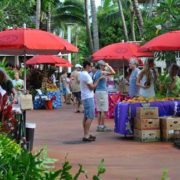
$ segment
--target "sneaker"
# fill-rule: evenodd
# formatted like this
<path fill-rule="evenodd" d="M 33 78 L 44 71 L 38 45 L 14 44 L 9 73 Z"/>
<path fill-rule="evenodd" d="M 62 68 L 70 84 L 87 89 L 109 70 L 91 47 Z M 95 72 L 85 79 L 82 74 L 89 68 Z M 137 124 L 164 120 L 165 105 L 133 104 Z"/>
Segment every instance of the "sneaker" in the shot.
<path fill-rule="evenodd" d="M 98 126 L 96 130 L 98 132 L 104 132 L 104 127 L 100 127 Z"/>
<path fill-rule="evenodd" d="M 104 126 L 103 130 L 104 128 L 104 132 L 112 132 L 112 129 L 111 129 L 106 126 Z"/>

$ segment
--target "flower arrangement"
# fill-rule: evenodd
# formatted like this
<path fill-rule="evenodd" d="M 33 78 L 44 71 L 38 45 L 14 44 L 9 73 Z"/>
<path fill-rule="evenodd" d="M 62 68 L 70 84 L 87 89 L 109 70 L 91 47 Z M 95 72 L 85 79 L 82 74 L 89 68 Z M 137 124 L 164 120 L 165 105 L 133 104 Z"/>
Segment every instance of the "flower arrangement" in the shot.
<path fill-rule="evenodd" d="M 7 94 L 6 94 L 2 96 L 1 92 L 0 95 L 0 131 L 1 133 L 5 133 L 9 135 L 10 137 L 15 138 L 16 134 L 17 120 L 15 119 L 15 115 L 12 110 L 12 105 L 8 103 L 8 98 Z"/>

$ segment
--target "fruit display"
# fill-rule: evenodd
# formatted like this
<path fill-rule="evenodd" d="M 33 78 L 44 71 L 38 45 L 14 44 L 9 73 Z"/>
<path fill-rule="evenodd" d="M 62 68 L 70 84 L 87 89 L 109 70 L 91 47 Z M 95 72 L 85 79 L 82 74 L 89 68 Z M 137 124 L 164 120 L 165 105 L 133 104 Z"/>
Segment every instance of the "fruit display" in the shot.
<path fill-rule="evenodd" d="M 143 103 L 154 102 L 165 101 L 169 101 L 180 100 L 180 98 L 176 97 L 163 97 L 159 98 L 161 97 L 156 98 L 158 97 L 153 97 L 147 98 L 139 96 L 140 97 L 129 98 L 131 99 L 124 100 L 121 102 L 136 103 Z"/>
<path fill-rule="evenodd" d="M 51 83 L 46 83 L 46 90 L 49 91 L 57 91 L 58 90 L 57 86 Z"/>
<path fill-rule="evenodd" d="M 49 91 L 57 91 L 58 89 L 58 87 L 49 81 L 47 77 L 44 77 L 42 82 L 42 86 L 41 87 L 42 91 L 46 92 Z"/>

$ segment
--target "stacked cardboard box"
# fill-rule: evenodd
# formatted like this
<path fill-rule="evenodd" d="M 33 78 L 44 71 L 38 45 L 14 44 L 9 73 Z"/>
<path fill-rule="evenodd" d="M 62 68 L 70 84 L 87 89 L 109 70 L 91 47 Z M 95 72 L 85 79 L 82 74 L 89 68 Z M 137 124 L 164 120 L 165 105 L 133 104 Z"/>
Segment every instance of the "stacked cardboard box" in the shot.
<path fill-rule="evenodd" d="M 180 117 L 161 117 L 160 120 L 161 128 L 161 132 L 162 140 L 164 141 L 168 141 L 178 139 L 180 139 Z"/>
<path fill-rule="evenodd" d="M 134 138 L 139 141 L 145 142 L 149 142 L 158 141 L 160 140 L 160 121 L 158 115 L 158 108 L 156 107 L 139 107 L 141 108 L 137 108 L 135 121 L 134 122 Z"/>

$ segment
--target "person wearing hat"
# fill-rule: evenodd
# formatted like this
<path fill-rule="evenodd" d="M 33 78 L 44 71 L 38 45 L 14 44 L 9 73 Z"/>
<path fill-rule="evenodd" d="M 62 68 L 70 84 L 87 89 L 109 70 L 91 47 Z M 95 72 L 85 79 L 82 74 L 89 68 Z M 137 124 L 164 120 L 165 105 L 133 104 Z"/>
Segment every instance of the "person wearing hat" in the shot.
<path fill-rule="evenodd" d="M 96 82 L 99 78 L 103 76 L 104 78 L 100 80 L 99 81 L 95 90 L 96 103 L 98 115 L 98 122 L 97 131 L 100 132 L 111 131 L 111 129 L 107 128 L 107 126 L 105 124 L 105 112 L 107 112 L 109 107 L 108 106 L 108 98 L 107 85 L 106 78 L 108 75 L 112 75 L 116 73 L 115 72 L 111 66 L 110 66 L 102 60 L 101 60 L 97 62 L 97 64 L 99 67 L 99 68 L 94 75 L 94 82 Z"/>
<path fill-rule="evenodd" d="M 137 78 L 140 71 L 140 69 L 138 67 L 138 63 L 137 59 L 133 57 L 132 59 L 131 57 L 129 64 L 129 68 L 132 70 L 129 78 L 129 84 L 128 93 L 130 97 L 133 97 L 138 96 L 138 92 L 139 88 L 136 83 L 137 82 Z"/>
<path fill-rule="evenodd" d="M 80 112 L 81 101 L 81 97 L 80 84 L 80 72 L 82 68 L 83 67 L 79 64 L 77 64 L 75 65 L 75 69 L 71 74 L 71 90 L 73 95 L 75 99 L 75 112 L 78 113 Z"/>

